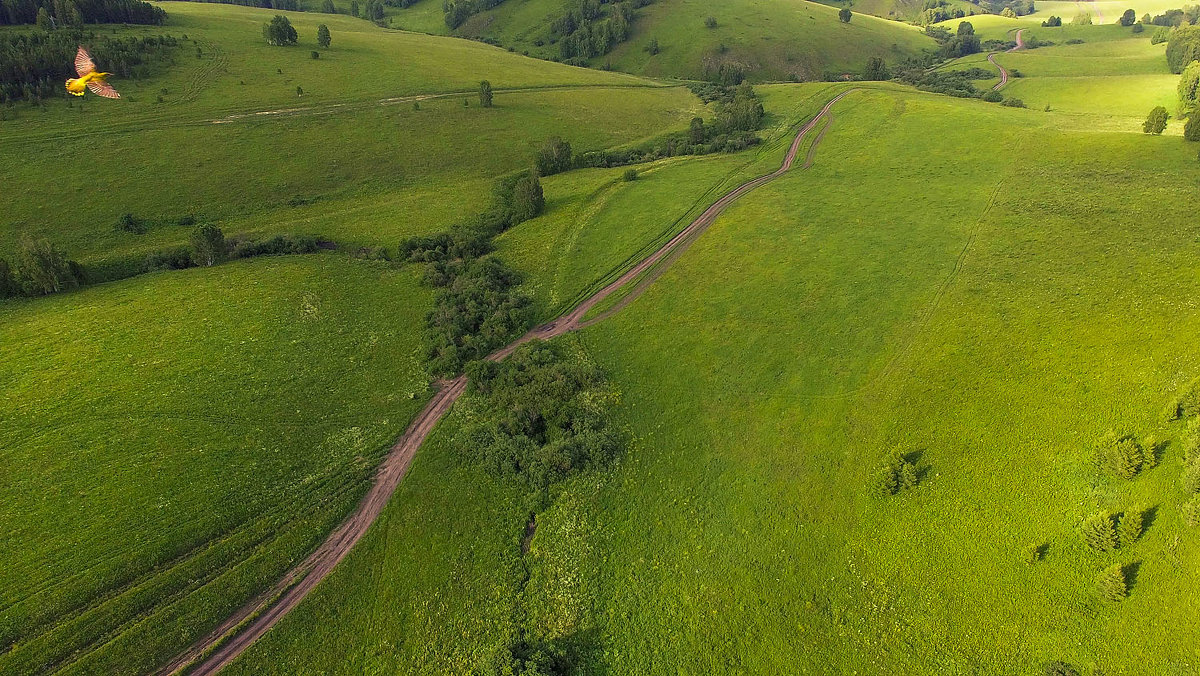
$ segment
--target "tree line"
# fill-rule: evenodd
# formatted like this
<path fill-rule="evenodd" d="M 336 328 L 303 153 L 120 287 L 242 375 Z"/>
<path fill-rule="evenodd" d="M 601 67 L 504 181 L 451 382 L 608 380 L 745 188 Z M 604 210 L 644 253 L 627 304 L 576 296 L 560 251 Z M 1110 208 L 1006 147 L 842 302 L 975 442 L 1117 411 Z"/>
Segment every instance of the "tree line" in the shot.
<path fill-rule="evenodd" d="M 598 0 L 579 0 L 574 7 L 551 24 L 552 33 L 558 37 L 561 58 L 568 63 L 582 63 L 591 58 L 609 53 L 615 46 L 627 40 L 630 36 L 635 10 L 650 4 L 653 0 L 624 0 L 620 2 L 608 3 Z M 610 4 L 611 8 L 606 14 L 602 8 L 602 4 Z"/>
<path fill-rule="evenodd" d="M 154 25 L 162 25 L 167 17 L 164 10 L 141 0 L 0 0 L 0 25 L 21 25 L 38 23 L 39 12 L 51 20 L 54 27 L 73 26 L 101 23 L 120 23 Z"/>
<path fill-rule="evenodd" d="M 47 31 L 0 33 L 0 103 L 22 100 L 34 102 L 46 98 L 66 95 L 63 86 L 64 79 L 75 76 L 73 64 L 77 46 L 86 45 L 94 60 L 106 70 L 126 79 L 139 79 L 151 76 L 163 65 L 173 63 L 174 53 L 180 42 L 171 36 L 125 37 L 98 36 L 94 33 L 73 29 Z"/>

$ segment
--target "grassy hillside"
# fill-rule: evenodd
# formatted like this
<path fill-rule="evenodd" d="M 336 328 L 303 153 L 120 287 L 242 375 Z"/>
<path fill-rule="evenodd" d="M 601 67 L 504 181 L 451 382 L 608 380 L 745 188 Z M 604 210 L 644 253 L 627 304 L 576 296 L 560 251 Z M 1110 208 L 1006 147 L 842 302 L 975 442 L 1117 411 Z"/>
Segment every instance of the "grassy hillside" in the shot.
<path fill-rule="evenodd" d="M 871 55 L 893 61 L 935 45 L 913 27 L 859 14 L 848 25 L 839 22 L 836 9 L 802 0 L 733 1 L 715 4 L 698 0 L 659 0 L 638 10 L 630 39 L 607 55 L 592 58 L 589 65 L 655 77 L 705 78 L 706 69 L 714 71 L 723 63 L 739 65 L 753 80 L 821 80 L 826 74 L 859 73 Z M 503 45 L 544 58 L 556 58 L 560 52 L 550 25 L 571 4 L 561 0 L 510 0 L 469 20 L 454 34 L 495 40 Z M 441 8 L 437 0 L 422 0 L 406 10 L 398 10 L 392 19 L 395 25 L 415 30 L 430 30 L 434 8 Z M 650 40 L 656 40 L 662 52 L 652 56 L 645 50 Z M 716 27 L 706 27 L 705 20 L 711 16 L 717 21 Z"/>
<path fill-rule="evenodd" d="M 11 252 L 22 233 L 46 234 L 83 261 L 135 255 L 186 239 L 187 229 L 174 226 L 183 215 L 219 222 L 231 232 L 307 231 L 365 244 L 393 246 L 400 236 L 435 230 L 480 209 L 491 177 L 527 166 L 540 144 L 551 134 L 571 135 L 580 150 L 617 146 L 681 127 L 700 110 L 699 101 L 683 88 L 663 88 L 639 78 L 537 61 L 478 43 L 387 31 L 349 17 L 291 13 L 303 44 L 288 49 L 263 45 L 260 26 L 273 12 L 216 4 L 170 3 L 169 25 L 158 30 L 190 38 L 179 64 L 161 79 L 118 83 L 126 97 L 119 101 L 50 102 L 45 110 L 17 107 L 17 119 L 0 122 L 0 152 L 12 160 L 0 206 L 8 216 L 0 229 L 0 256 Z M 118 218 L 127 212 L 151 221 L 156 226 L 143 236 L 113 230 Z M 310 58 L 318 20 L 329 22 L 334 44 L 317 61 Z M 486 77 L 497 90 L 494 109 L 480 109 L 475 91 Z M 74 208 L 67 196 L 87 193 L 87 208 Z M 421 101 L 417 111 L 411 99 L 452 92 L 460 95 Z M 192 45 L 201 50 L 202 58 L 192 57 Z"/>
<path fill-rule="evenodd" d="M 912 0 L 822 0 L 822 4 L 826 4 L 836 7 L 846 7 L 856 12 L 884 18 L 908 21 L 917 21 L 926 8 L 924 1 Z M 954 0 L 948 3 L 948 9 L 961 8 L 966 14 L 983 13 L 983 9 L 965 0 Z"/>
<path fill-rule="evenodd" d="M 62 666 L 69 673 L 147 673 L 215 624 L 302 556 L 359 500 L 376 462 L 426 399 L 427 379 L 418 345 L 420 321 L 432 295 L 416 283 L 416 275 L 330 255 L 238 262 L 218 267 L 151 275 L 55 297 L 0 305 L 0 340 L 6 347 L 0 375 L 6 394 L 0 405 L 5 424 L 0 439 L 8 489 L 0 513 L 0 673 L 38 673 Z"/>
<path fill-rule="evenodd" d="M 1074 131 L 1071 118 L 928 95 L 888 91 L 856 94 L 842 102 L 812 170 L 790 174 L 735 205 L 648 293 L 619 316 L 581 334 L 580 342 L 613 378 L 631 444 L 615 472 L 576 481 L 540 520 L 529 556 L 516 553 L 524 514 L 483 481 L 438 503 L 463 515 L 422 518 L 421 495 L 437 495 L 472 472 L 440 449 L 456 428 L 447 424 L 381 526 L 317 596 L 249 653 L 240 671 L 284 673 L 300 665 L 408 671 L 477 669 L 520 625 L 575 649 L 582 673 L 745 672 L 1035 672 L 1054 659 L 1106 673 L 1185 673 L 1193 666 L 1194 627 L 1180 593 L 1196 584 L 1197 540 L 1179 516 L 1179 446 L 1168 445 L 1157 466 L 1130 482 L 1112 477 L 1096 463 L 1096 442 L 1111 428 L 1174 438 L 1180 430 L 1161 424 L 1162 406 L 1200 372 L 1200 359 L 1185 339 L 1200 318 L 1183 300 L 1195 285 L 1182 261 L 1193 254 L 1195 232 L 1180 226 L 1196 208 L 1194 152 L 1176 139 Z M 1126 511 L 1137 505 L 1155 508 L 1144 537 L 1112 554 L 1093 554 L 1081 543 L 1079 524 L 1097 510 Z M 893 447 L 915 455 L 922 474 L 918 487 L 886 499 L 870 493 L 872 475 Z M 1113 561 L 1129 567 L 1132 596 L 1118 605 L 1098 600 L 1092 578 Z M 597 234 L 625 188 L 605 193 L 603 176 L 579 176 L 576 192 L 598 194 Z M 803 109 L 805 87 L 772 88 L 771 109 Z M 379 573 L 418 568 L 432 542 L 439 562 L 419 579 Z M 1026 564 L 1025 551 L 1045 544 L 1044 560 Z M 519 590 L 523 564 L 532 580 Z M 921 141 L 938 129 L 938 144 Z"/>

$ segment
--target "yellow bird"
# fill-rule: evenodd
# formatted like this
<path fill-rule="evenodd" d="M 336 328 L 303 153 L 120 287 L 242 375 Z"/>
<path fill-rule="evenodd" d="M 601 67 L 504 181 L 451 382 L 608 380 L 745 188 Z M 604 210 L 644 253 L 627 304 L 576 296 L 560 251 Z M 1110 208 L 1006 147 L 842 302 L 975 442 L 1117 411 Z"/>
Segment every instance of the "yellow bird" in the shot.
<path fill-rule="evenodd" d="M 105 80 L 111 73 L 96 71 L 94 63 L 86 50 L 80 45 L 75 60 L 75 68 L 79 77 L 66 79 L 66 88 L 68 92 L 76 96 L 84 96 L 85 88 L 91 90 L 93 94 L 109 98 L 118 99 L 121 95 Z"/>

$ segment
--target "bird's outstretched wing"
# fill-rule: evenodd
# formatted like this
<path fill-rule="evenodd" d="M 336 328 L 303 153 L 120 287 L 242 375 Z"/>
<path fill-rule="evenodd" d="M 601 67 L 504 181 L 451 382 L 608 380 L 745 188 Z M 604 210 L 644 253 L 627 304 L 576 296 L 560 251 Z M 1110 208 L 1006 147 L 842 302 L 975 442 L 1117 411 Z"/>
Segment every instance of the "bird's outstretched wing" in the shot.
<path fill-rule="evenodd" d="M 93 80 L 87 83 L 88 89 L 94 94 L 104 97 L 114 99 L 120 98 L 120 94 L 110 85 L 106 82 Z"/>
<path fill-rule="evenodd" d="M 87 51 L 80 45 L 75 58 L 75 68 L 80 78 L 95 70 L 95 65 Z"/>

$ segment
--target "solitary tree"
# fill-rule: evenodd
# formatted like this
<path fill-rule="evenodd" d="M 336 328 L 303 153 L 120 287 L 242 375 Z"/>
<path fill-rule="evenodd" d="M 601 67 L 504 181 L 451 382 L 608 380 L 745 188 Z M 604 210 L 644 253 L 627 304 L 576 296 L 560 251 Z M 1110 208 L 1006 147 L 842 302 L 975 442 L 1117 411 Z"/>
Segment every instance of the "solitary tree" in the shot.
<path fill-rule="evenodd" d="M 536 167 L 539 175 L 547 176 L 562 172 L 571 167 L 572 151 L 570 143 L 555 135 L 547 140 L 540 151 L 536 159 Z"/>
<path fill-rule="evenodd" d="M 194 230 L 190 238 L 196 264 L 200 266 L 211 266 L 223 259 L 226 254 L 226 242 L 222 231 L 217 226 L 206 224 L 198 227 Z"/>
<path fill-rule="evenodd" d="M 1132 546 L 1141 536 L 1144 526 L 1144 518 L 1145 510 L 1137 507 L 1128 510 L 1121 516 L 1118 527 L 1118 534 L 1121 548 L 1126 548 Z"/>
<path fill-rule="evenodd" d="M 703 119 L 700 117 L 696 117 L 691 120 L 689 128 L 689 140 L 692 145 L 697 145 L 703 143 L 705 139 L 705 131 Z"/>
<path fill-rule="evenodd" d="M 479 89 L 479 95 L 480 103 L 483 108 L 489 108 L 493 106 L 493 92 L 492 87 L 489 81 L 485 80 L 480 82 Z"/>
<path fill-rule="evenodd" d="M 1085 521 L 1082 532 L 1085 542 L 1093 551 L 1102 552 L 1112 551 L 1117 545 L 1117 535 L 1114 528 L 1111 515 L 1107 512 L 1100 512 Z"/>
<path fill-rule="evenodd" d="M 1109 468 L 1116 476 L 1126 479 L 1132 479 L 1139 473 L 1144 463 L 1143 449 L 1131 435 L 1108 442 L 1106 451 Z"/>
<path fill-rule="evenodd" d="M 1148 134 L 1161 135 L 1166 128 L 1169 115 L 1165 107 L 1161 106 L 1156 106 L 1150 113 L 1144 123 L 1143 128 L 1144 133 Z"/>
<path fill-rule="evenodd" d="M 846 23 L 850 23 L 852 16 L 852 12 L 847 8 L 843 8 L 839 10 L 838 15 L 841 22 Z"/>
<path fill-rule="evenodd" d="M 317 32 L 317 41 L 319 46 L 323 48 L 328 48 L 331 43 L 331 34 L 326 24 L 319 24 Z"/>
<path fill-rule="evenodd" d="M 967 21 L 963 21 L 958 25 L 957 30 L 957 36 L 963 36 L 974 35 L 975 33 L 973 26 L 974 25 Z"/>
<path fill-rule="evenodd" d="M 536 175 L 528 175 L 520 179 L 514 184 L 511 201 L 510 222 L 515 225 L 535 217 L 543 212 L 545 204 L 543 189 Z"/>
<path fill-rule="evenodd" d="M 303 95 L 303 90 L 301 86 L 297 85 L 296 89 L 296 93 L 298 97 L 304 96 Z"/>
<path fill-rule="evenodd" d="M 265 39 L 269 45 L 278 46 L 283 46 L 295 44 L 298 40 L 298 36 L 295 29 L 291 24 L 287 17 L 280 15 L 275 15 L 271 21 L 264 25 L 263 30 L 263 34 Z"/>
<path fill-rule="evenodd" d="M 47 31 L 53 30 L 55 27 L 52 17 L 44 6 L 38 9 L 36 17 L 36 25 L 39 29 Z"/>
<path fill-rule="evenodd" d="M 885 81 L 891 79 L 890 71 L 882 58 L 876 56 L 868 58 L 863 78 L 868 81 Z"/>
<path fill-rule="evenodd" d="M 72 273 L 70 265 L 61 250 L 44 238 L 34 239 L 26 237 L 22 241 L 17 256 L 17 271 L 19 280 L 26 293 L 33 295 L 42 295 L 56 293 L 76 285 L 77 281 Z"/>
<path fill-rule="evenodd" d="M 710 29 L 715 29 L 718 25 L 716 18 L 712 16 L 707 16 L 704 22 L 705 26 Z"/>
<path fill-rule="evenodd" d="M 1132 26 L 1136 21 L 1136 12 L 1132 9 L 1127 9 L 1121 17 L 1119 21 L 1121 26 L 1126 26 L 1124 27 Z"/>
<path fill-rule="evenodd" d="M 1096 579 L 1097 590 L 1103 599 L 1113 602 L 1118 602 L 1128 597 L 1128 589 L 1125 574 L 1120 564 L 1114 564 L 1100 572 Z"/>
<path fill-rule="evenodd" d="M 646 51 L 651 55 L 657 55 L 660 51 L 660 47 L 658 42 L 656 38 L 652 38 L 645 47 L 645 51 Z"/>

